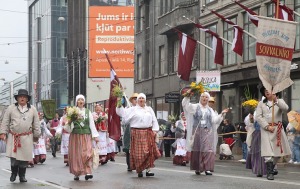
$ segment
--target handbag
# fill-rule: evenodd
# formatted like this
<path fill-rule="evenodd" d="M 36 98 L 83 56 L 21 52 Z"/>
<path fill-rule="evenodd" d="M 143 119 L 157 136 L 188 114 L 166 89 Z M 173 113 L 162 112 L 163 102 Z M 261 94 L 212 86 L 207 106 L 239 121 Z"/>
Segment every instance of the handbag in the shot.
<path fill-rule="evenodd" d="M 93 157 L 92 155 L 93 159 L 93 163 L 92 166 L 95 171 L 98 167 L 99 165 L 99 150 L 96 146 L 94 149 L 93 147 Z"/>

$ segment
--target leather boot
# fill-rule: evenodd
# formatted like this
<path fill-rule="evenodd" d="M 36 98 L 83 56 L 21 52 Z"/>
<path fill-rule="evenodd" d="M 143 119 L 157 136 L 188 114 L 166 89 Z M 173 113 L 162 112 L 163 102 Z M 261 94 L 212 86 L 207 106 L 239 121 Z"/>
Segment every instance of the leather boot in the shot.
<path fill-rule="evenodd" d="M 19 166 L 19 178 L 20 182 L 27 182 L 27 179 L 25 177 L 26 172 L 26 168 L 20 168 Z"/>
<path fill-rule="evenodd" d="M 274 180 L 273 164 L 273 162 L 268 162 L 266 163 L 267 169 L 267 179 L 270 180 Z"/>
<path fill-rule="evenodd" d="M 11 166 L 11 174 L 10 181 L 13 182 L 15 181 L 18 174 L 18 168 L 19 170 L 18 166 Z"/>
<path fill-rule="evenodd" d="M 275 168 L 276 164 L 273 164 L 273 175 L 277 175 L 278 174 L 278 170 L 276 169 Z"/>

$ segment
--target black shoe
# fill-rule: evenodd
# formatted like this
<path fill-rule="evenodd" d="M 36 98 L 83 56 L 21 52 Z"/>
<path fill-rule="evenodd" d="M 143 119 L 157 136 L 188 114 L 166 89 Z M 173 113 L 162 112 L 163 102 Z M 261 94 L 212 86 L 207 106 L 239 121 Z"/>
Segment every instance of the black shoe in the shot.
<path fill-rule="evenodd" d="M 258 177 L 262 177 L 262 175 L 260 174 L 255 175 Z"/>
<path fill-rule="evenodd" d="M 26 172 L 26 168 L 20 168 L 19 166 L 19 178 L 20 182 L 27 182 L 27 179 L 25 177 Z"/>
<path fill-rule="evenodd" d="M 278 174 L 278 170 L 277 169 L 273 169 L 273 175 L 277 175 Z"/>
<path fill-rule="evenodd" d="M 129 167 L 127 170 L 128 172 L 132 172 L 132 171 Z"/>
<path fill-rule="evenodd" d="M 19 167 L 17 166 L 11 166 L 11 174 L 10 181 L 13 182 L 15 181 L 18 174 L 18 171 Z"/>
<path fill-rule="evenodd" d="M 207 175 L 211 175 L 213 174 L 209 171 L 205 171 L 205 174 Z"/>
<path fill-rule="evenodd" d="M 146 172 L 146 176 L 154 176 L 154 173 L 153 173 L 149 171 L 150 172 Z"/>
<path fill-rule="evenodd" d="M 85 180 L 88 180 L 94 178 L 92 177 L 94 176 L 89 174 L 85 176 Z"/>
<path fill-rule="evenodd" d="M 66 163 L 66 166 L 69 166 L 69 163 Z"/>
<path fill-rule="evenodd" d="M 115 159 L 111 158 L 110 161 L 115 162 Z"/>
<path fill-rule="evenodd" d="M 79 177 L 78 176 L 74 176 L 74 180 L 77 181 L 79 180 Z"/>
<path fill-rule="evenodd" d="M 52 156 L 55 157 L 56 157 L 56 155 L 53 151 L 52 153 Z"/>
<path fill-rule="evenodd" d="M 138 177 L 143 177 L 143 173 L 138 173 Z"/>
<path fill-rule="evenodd" d="M 267 171 L 267 179 L 270 180 L 274 180 L 274 174 L 273 170 L 274 166 L 273 168 L 273 162 L 268 162 L 266 163 Z"/>
<path fill-rule="evenodd" d="M 200 175 L 200 171 L 195 171 L 196 176 L 197 175 Z"/>
<path fill-rule="evenodd" d="M 186 166 L 186 162 L 184 160 L 181 165 L 184 166 Z"/>
<path fill-rule="evenodd" d="M 103 162 L 101 162 L 101 165 L 107 164 L 107 161 Z"/>

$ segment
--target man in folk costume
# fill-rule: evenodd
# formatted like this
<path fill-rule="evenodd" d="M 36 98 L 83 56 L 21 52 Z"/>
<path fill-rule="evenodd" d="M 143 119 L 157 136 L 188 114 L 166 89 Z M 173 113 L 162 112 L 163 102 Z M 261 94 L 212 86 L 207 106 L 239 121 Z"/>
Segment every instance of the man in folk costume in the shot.
<path fill-rule="evenodd" d="M 130 168 L 137 171 L 139 177 L 143 177 L 143 170 L 147 169 L 146 170 L 146 176 L 154 176 L 154 173 L 150 172 L 150 168 L 154 167 L 154 161 L 161 156 L 157 146 L 155 142 L 155 136 L 159 129 L 159 125 L 158 124 L 157 119 L 152 108 L 146 105 L 146 94 L 140 93 L 137 98 L 137 104 L 135 107 L 128 109 L 123 108 L 122 106 L 116 108 L 116 112 L 117 111 L 121 112 L 120 115 L 126 115 L 122 117 L 126 124 L 130 124 L 131 130 L 130 155 Z M 147 151 L 143 149 L 148 149 Z"/>
<path fill-rule="evenodd" d="M 34 151 L 34 160 L 33 158 L 34 164 L 40 163 L 44 163 L 46 159 L 46 153 L 47 155 L 46 146 L 46 141 L 47 137 L 52 138 L 54 137 L 48 129 L 44 120 L 44 116 L 43 113 L 38 112 L 39 116 L 41 132 L 41 136 L 39 138 L 38 142 L 33 144 L 34 148 L 33 153 Z"/>
<path fill-rule="evenodd" d="M 99 163 L 102 164 L 102 165 L 107 163 L 106 157 L 107 155 L 107 133 L 107 118 L 108 118 L 107 114 L 103 111 L 103 107 L 99 104 L 96 104 L 95 107 L 95 112 L 92 113 L 97 131 L 98 131 L 99 135 L 98 137 L 99 141 L 97 144 L 99 151 Z"/>
<path fill-rule="evenodd" d="M 123 150 L 124 151 L 126 155 L 127 171 L 132 171 L 130 167 L 130 135 L 131 129 L 130 125 L 125 123 L 125 118 L 122 117 L 126 116 L 121 114 L 123 113 L 118 110 L 120 109 L 117 109 L 116 112 L 122 119 L 122 125 L 124 129 L 123 144 L 124 145 Z M 137 103 L 137 99 L 138 93 L 133 93 L 131 97 L 130 96 L 129 100 L 131 104 L 131 107 L 128 108 L 128 112 L 130 108 L 131 110 L 135 107 Z"/>
<path fill-rule="evenodd" d="M 61 135 L 61 150 L 60 148 L 61 153 L 64 157 L 64 164 L 65 162 L 66 166 L 69 166 L 68 157 L 69 138 L 70 134 L 67 130 L 63 128 L 67 121 L 66 116 L 66 112 L 68 107 L 65 107 L 63 115 L 60 119 L 59 125 L 57 129 L 56 130 L 56 134 L 55 132 L 56 137 L 60 137 L 58 136 Z"/>
<path fill-rule="evenodd" d="M 182 105 L 186 116 L 188 121 L 187 128 L 187 147 L 188 151 L 191 151 L 190 168 L 191 170 L 195 170 L 195 175 L 200 175 L 204 170 L 206 175 L 211 175 L 214 170 L 215 154 L 215 146 L 214 142 L 215 132 L 217 132 L 216 128 L 214 128 L 215 123 L 219 122 L 224 117 L 225 113 L 227 113 L 229 109 L 222 110 L 222 114 L 216 115 L 213 111 L 208 105 L 208 101 L 210 97 L 209 92 L 203 92 L 200 97 L 200 102 L 196 104 L 190 104 L 190 97 L 185 97 L 182 101 Z M 191 90 L 186 92 L 190 95 Z"/>
<path fill-rule="evenodd" d="M 6 134 L 8 134 L 7 140 L 6 151 L 6 155 L 10 158 L 11 164 L 11 174 L 10 181 L 14 182 L 18 174 L 19 176 L 20 182 L 27 182 L 25 177 L 26 169 L 28 162 L 32 160 L 33 146 L 33 141 L 37 141 L 41 133 L 40 125 L 37 109 L 29 104 L 31 97 L 26 89 L 20 89 L 17 95 L 14 96 L 17 101 L 17 103 L 10 105 L 7 109 L 2 122 L 0 132 L 0 140 L 6 140 Z"/>
<path fill-rule="evenodd" d="M 56 112 L 55 117 L 54 119 L 50 121 L 50 131 L 53 136 L 55 136 L 56 130 L 59 125 L 60 122 L 58 112 L 57 114 Z M 52 154 L 53 157 L 56 157 L 56 153 L 58 145 L 58 139 L 54 137 L 50 139 Z"/>
<path fill-rule="evenodd" d="M 78 181 L 80 175 L 85 175 L 85 180 L 93 179 L 92 170 L 93 153 L 92 146 L 93 146 L 92 139 L 97 143 L 99 142 L 98 137 L 99 135 L 96 129 L 92 114 L 88 109 L 84 107 L 85 103 L 85 97 L 80 94 L 76 96 L 76 102 L 77 108 L 79 112 L 79 119 L 76 120 L 70 123 L 66 121 L 66 125 L 63 127 L 67 130 L 71 130 L 69 142 L 69 155 L 68 153 L 69 161 L 69 167 L 70 173 L 74 174 L 74 180 Z"/>
<path fill-rule="evenodd" d="M 176 148 L 175 155 L 173 158 L 173 164 L 178 165 L 186 166 L 186 163 L 188 163 L 188 155 L 186 149 L 186 141 L 185 136 L 187 123 L 186 118 L 184 114 L 184 112 L 183 111 L 180 115 L 180 120 L 176 121 L 175 126 L 176 127 L 172 127 L 171 130 L 174 134 L 175 131 L 175 136 L 176 140 L 174 144 L 176 144 Z M 172 146 L 174 146 L 173 144 Z"/>
<path fill-rule="evenodd" d="M 274 175 L 278 175 L 278 171 L 274 168 L 281 157 L 284 156 L 290 155 L 291 153 L 288 142 L 282 123 L 282 117 L 283 113 L 287 112 L 288 106 L 283 99 L 278 99 L 277 95 L 272 93 L 263 87 L 260 90 L 261 94 L 266 97 L 263 101 L 260 101 L 257 107 L 256 112 L 255 119 L 259 124 L 261 128 L 261 155 L 265 160 L 267 168 L 267 180 L 274 180 Z M 272 118 L 272 109 L 273 107 L 274 109 L 274 118 Z M 272 124 L 272 119 L 275 121 Z M 274 102 L 274 107 L 273 106 L 273 100 Z"/>

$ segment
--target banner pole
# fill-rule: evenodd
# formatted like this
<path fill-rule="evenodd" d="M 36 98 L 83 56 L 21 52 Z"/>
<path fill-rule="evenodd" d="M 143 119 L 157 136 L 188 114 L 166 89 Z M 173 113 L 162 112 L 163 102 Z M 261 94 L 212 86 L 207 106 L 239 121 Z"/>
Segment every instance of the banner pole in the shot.
<path fill-rule="evenodd" d="M 276 19 L 280 18 L 279 17 L 279 2 L 280 4 L 279 0 L 277 0 L 276 9 Z"/>

